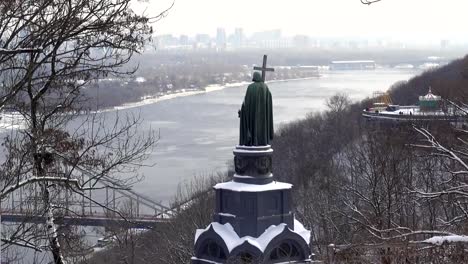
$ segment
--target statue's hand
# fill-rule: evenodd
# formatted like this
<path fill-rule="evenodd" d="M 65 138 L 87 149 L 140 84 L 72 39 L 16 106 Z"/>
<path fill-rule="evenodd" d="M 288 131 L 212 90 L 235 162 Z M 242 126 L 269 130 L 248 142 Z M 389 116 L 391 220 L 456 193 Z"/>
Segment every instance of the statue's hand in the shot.
<path fill-rule="evenodd" d="M 238 110 L 238 118 L 242 117 L 241 116 L 241 110 Z"/>

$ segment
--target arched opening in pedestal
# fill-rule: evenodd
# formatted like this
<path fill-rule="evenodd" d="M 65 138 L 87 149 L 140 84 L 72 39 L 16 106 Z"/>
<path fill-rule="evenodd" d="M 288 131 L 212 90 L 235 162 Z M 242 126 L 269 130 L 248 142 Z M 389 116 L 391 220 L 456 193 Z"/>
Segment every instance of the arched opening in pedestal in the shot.
<path fill-rule="evenodd" d="M 217 261 L 225 260 L 227 259 L 227 255 L 223 248 L 214 241 L 215 240 L 208 239 L 201 248 L 201 258 Z"/>
<path fill-rule="evenodd" d="M 269 263 L 280 263 L 288 261 L 300 260 L 304 260 L 304 257 L 302 253 L 301 255 L 301 249 L 300 247 L 295 241 L 291 240 L 287 240 L 283 241 L 272 249 L 268 254 L 266 254 L 268 262 Z"/>

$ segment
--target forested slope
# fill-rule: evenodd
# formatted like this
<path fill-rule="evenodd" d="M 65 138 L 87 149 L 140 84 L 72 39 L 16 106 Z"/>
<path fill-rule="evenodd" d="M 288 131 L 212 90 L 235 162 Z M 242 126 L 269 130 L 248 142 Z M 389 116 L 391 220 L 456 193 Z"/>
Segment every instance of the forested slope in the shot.
<path fill-rule="evenodd" d="M 427 71 L 422 74 L 415 77 L 406 82 L 399 82 L 392 86 L 389 91 L 394 103 L 402 105 L 413 104 L 417 103 L 418 96 L 426 94 L 428 90 L 428 87 L 432 87 L 432 92 L 443 97 L 444 98 L 459 101 L 465 101 L 468 95 L 468 55 L 463 58 L 459 59 L 453 61 L 447 65 Z"/>

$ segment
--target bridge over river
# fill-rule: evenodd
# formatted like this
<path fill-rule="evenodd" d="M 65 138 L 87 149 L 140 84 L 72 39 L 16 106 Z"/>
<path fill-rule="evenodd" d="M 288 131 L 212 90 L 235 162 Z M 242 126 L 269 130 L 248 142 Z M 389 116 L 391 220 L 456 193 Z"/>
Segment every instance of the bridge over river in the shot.
<path fill-rule="evenodd" d="M 71 225 L 108 227 L 117 225 L 117 226 L 129 228 L 152 228 L 156 226 L 170 221 L 179 206 L 172 208 L 154 200 L 144 195 L 119 185 L 109 177 L 103 176 L 100 182 L 102 186 L 93 190 L 85 191 L 87 196 L 79 195 L 66 188 L 58 190 L 52 200 L 55 208 L 54 213 L 55 223 L 60 224 Z M 21 188 L 10 194 L 6 199 L 2 200 L 0 212 L 1 216 L 1 222 L 18 223 L 46 223 L 47 216 L 42 209 L 39 187 L 35 184 L 32 188 L 31 186 Z M 85 177 L 85 171 L 83 177 Z"/>

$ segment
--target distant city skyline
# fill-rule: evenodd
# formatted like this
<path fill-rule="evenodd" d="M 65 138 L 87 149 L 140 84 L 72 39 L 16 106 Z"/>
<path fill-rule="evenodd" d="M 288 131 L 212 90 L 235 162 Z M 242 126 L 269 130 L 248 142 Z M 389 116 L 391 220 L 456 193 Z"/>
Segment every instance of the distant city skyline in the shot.
<path fill-rule="evenodd" d="M 201 34 L 216 35 L 217 28 L 224 28 L 228 36 L 238 28 L 242 28 L 245 34 L 249 35 L 255 32 L 274 29 L 281 29 L 284 36 L 305 35 L 318 38 L 330 37 L 369 38 L 380 38 L 422 44 L 429 42 L 435 44 L 447 39 L 451 43 L 468 42 L 465 26 L 468 22 L 468 17 L 464 14 L 468 8 L 468 2 L 463 0 L 386 0 L 367 6 L 361 4 L 359 0 L 321 0 L 316 1 L 304 0 L 278 1 L 259 0 L 255 1 L 241 0 L 232 1 L 222 0 L 176 0 L 173 8 L 168 12 L 167 16 L 154 25 L 156 34 L 192 35 Z M 146 7 L 146 13 L 155 14 L 170 6 L 173 0 L 148 0 L 148 3 L 139 3 L 138 11 Z"/>
<path fill-rule="evenodd" d="M 425 42 L 422 44 L 411 43 L 404 40 L 388 38 L 368 37 L 317 37 L 301 34 L 290 36 L 285 36 L 280 29 L 275 29 L 257 32 L 247 35 L 243 28 L 237 28 L 232 32 L 227 32 L 223 27 L 217 27 L 215 34 L 196 33 L 195 35 L 155 34 L 154 41 L 149 46 L 149 51 L 162 50 L 196 50 L 200 49 L 223 50 L 229 50 L 250 48 L 273 49 L 295 48 L 304 49 L 354 49 L 407 49 L 405 50 L 417 49 L 466 50 L 468 49 L 468 42 L 462 43 L 456 43 L 447 39 L 443 39 L 433 42 Z"/>

